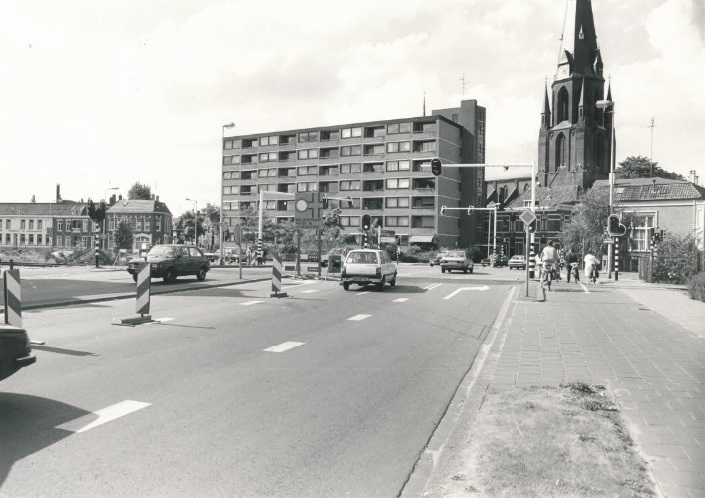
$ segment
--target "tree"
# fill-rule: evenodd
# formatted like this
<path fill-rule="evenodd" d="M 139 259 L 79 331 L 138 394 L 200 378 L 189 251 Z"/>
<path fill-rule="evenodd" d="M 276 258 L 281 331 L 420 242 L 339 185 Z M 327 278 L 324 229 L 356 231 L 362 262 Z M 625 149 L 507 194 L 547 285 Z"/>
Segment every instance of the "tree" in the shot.
<path fill-rule="evenodd" d="M 106 206 L 104 202 L 101 202 L 100 206 L 96 207 L 95 203 L 90 199 L 88 199 L 88 205 L 87 210 L 89 218 L 96 222 L 101 227 L 101 231 L 104 231 L 104 227 L 103 223 L 105 218 L 106 210 Z"/>
<path fill-rule="evenodd" d="M 561 247 L 565 250 L 569 249 L 576 254 L 586 254 L 589 250 L 597 257 L 602 254 L 603 250 L 604 231 L 609 213 L 609 189 L 593 189 L 586 191 L 581 197 L 581 203 L 577 205 L 573 213 L 571 221 L 566 225 L 558 236 Z"/>
<path fill-rule="evenodd" d="M 134 235 L 131 227 L 125 221 L 121 221 L 118 225 L 114 235 L 115 246 L 120 249 L 130 249 L 133 247 L 134 239 Z"/>
<path fill-rule="evenodd" d="M 681 236 L 673 234 L 665 236 L 663 241 L 658 245 L 658 257 L 654 259 L 654 264 L 651 274 L 651 282 L 665 282 L 675 284 L 685 284 L 690 277 L 697 272 L 697 244 L 695 239 L 691 235 Z"/>
<path fill-rule="evenodd" d="M 680 174 L 668 172 L 659 167 L 657 162 L 654 162 L 643 156 L 629 156 L 623 161 L 619 163 L 619 167 L 615 169 L 616 178 L 622 179 L 635 178 L 644 178 L 657 177 L 671 179 L 684 180 L 684 177 Z"/>
<path fill-rule="evenodd" d="M 148 185 L 137 182 L 129 189 L 128 194 L 128 199 L 135 200 L 152 200 L 152 194 L 151 189 Z"/>
<path fill-rule="evenodd" d="M 195 214 L 193 210 L 187 211 L 181 215 L 181 221 L 183 229 L 182 234 L 183 238 L 189 240 L 194 240 L 194 224 Z M 198 221 L 197 220 L 198 233 L 199 238 L 205 234 L 204 220 L 202 215 L 199 210 Z"/>

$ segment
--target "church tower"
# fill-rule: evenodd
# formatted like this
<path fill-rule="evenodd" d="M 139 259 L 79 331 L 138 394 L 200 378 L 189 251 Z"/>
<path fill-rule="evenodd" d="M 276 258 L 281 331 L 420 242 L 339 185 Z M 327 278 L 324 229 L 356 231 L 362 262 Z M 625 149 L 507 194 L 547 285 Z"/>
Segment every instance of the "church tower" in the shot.
<path fill-rule="evenodd" d="M 550 91 L 546 82 L 545 95 L 538 141 L 538 180 L 543 187 L 577 185 L 583 188 L 590 188 L 595 180 L 608 178 L 610 166 L 612 119 L 611 109 L 601 110 L 596 107 L 596 101 L 605 99 L 605 80 L 603 76 L 603 65 L 594 24 L 591 0 L 568 0 L 557 66 Z"/>

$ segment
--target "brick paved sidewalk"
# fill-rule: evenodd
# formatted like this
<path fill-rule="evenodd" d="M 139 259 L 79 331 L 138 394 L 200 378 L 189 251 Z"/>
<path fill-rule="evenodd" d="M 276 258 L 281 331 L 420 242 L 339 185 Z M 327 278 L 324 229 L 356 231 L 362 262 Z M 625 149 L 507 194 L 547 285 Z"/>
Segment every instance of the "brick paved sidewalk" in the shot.
<path fill-rule="evenodd" d="M 458 425 L 449 441 L 448 462 L 443 455 L 426 488 L 425 496 L 435 496 L 434 490 L 442 489 L 451 475 L 449 470 L 461 464 L 462 451 L 458 451 L 465 441 L 475 415 L 470 407 L 485 389 L 500 390 L 515 386 L 546 385 L 580 381 L 606 385 L 612 390 L 641 453 L 649 464 L 659 490 L 667 497 L 705 497 L 705 339 L 632 299 L 615 284 L 586 286 L 589 294 L 576 284 L 563 281 L 555 285 L 544 303 L 519 297 L 515 299 L 494 343 L 491 355 L 494 359 L 485 366 L 477 384 L 468 398 L 466 422 Z M 662 289 L 662 299 L 668 299 L 670 290 Z M 524 296 L 523 288 L 515 296 Z"/>

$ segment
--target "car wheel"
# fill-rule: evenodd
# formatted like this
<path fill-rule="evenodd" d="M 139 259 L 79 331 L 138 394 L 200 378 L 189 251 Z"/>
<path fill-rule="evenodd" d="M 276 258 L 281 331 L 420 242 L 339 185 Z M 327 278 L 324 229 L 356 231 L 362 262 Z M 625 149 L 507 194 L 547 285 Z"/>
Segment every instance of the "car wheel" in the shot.
<path fill-rule="evenodd" d="M 169 284 L 173 283 L 176 279 L 177 277 L 176 273 L 174 269 L 169 269 L 163 278 L 164 282 L 168 284 Z"/>
<path fill-rule="evenodd" d="M 138 277 L 138 275 L 137 274 L 133 274 L 132 277 L 135 283 L 136 281 L 137 283 Z"/>
<path fill-rule="evenodd" d="M 470 267 L 468 271 L 469 271 L 470 274 L 472 274 L 474 269 L 474 265 L 473 267 Z"/>
<path fill-rule="evenodd" d="M 467 266 L 463 268 L 463 271 L 466 275 L 468 272 L 468 268 Z"/>
<path fill-rule="evenodd" d="M 381 281 L 378 285 L 377 283 L 377 289 L 380 291 L 384 291 L 385 286 L 386 282 L 386 278 L 383 276 Z"/>
<path fill-rule="evenodd" d="M 443 274 L 444 273 L 446 272 L 446 268 L 442 267 L 441 269 Z"/>
<path fill-rule="evenodd" d="M 198 270 L 198 274 L 197 272 L 196 277 L 198 281 L 202 281 L 205 280 L 207 271 L 203 268 L 201 268 Z"/>
<path fill-rule="evenodd" d="M 390 285 L 391 287 L 395 287 L 396 285 L 396 274 L 395 272 L 391 281 L 390 280 Z"/>
<path fill-rule="evenodd" d="M 344 282 L 343 285 L 344 290 L 346 291 L 350 290 L 349 289 L 350 284 L 348 282 Z"/>

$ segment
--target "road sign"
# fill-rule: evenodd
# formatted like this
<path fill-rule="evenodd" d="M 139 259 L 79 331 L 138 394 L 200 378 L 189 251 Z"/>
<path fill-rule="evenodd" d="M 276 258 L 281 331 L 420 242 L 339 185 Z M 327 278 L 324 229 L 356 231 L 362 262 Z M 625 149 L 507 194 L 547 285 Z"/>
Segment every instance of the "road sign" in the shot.
<path fill-rule="evenodd" d="M 519 217 L 525 225 L 529 225 L 534 222 L 537 218 L 535 214 L 529 209 L 525 209 L 521 214 Z"/>
<path fill-rule="evenodd" d="M 304 229 L 305 228 L 313 228 L 317 229 L 321 227 L 323 222 L 320 218 L 312 218 L 308 219 L 294 219 L 295 227 Z"/>
<path fill-rule="evenodd" d="M 322 195 L 318 192 L 297 192 L 295 195 L 295 221 L 302 220 L 321 219 L 323 212 L 323 200 Z"/>

